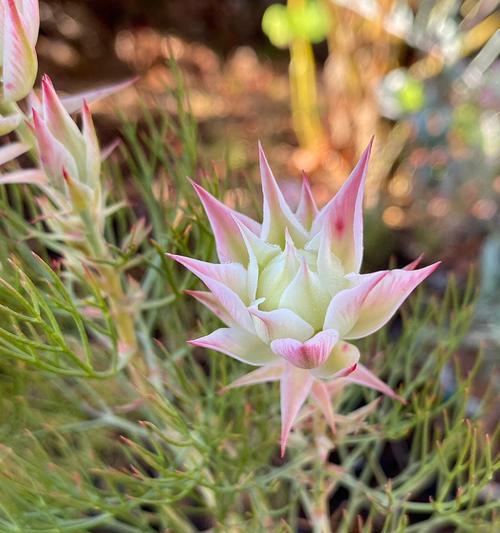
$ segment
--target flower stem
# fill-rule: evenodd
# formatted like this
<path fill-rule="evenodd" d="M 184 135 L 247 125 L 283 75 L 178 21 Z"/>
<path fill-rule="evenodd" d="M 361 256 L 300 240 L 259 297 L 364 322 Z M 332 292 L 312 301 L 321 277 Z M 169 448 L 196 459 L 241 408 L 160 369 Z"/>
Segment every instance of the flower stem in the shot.
<path fill-rule="evenodd" d="M 130 312 L 130 308 L 127 296 L 123 288 L 118 272 L 111 266 L 107 263 L 111 258 L 105 242 L 102 233 L 97 230 L 97 225 L 87 209 L 79 213 L 84 224 L 89 251 L 98 260 L 95 267 L 98 273 L 100 285 L 109 302 L 111 314 L 116 328 L 119 343 L 118 352 L 120 357 L 129 357 L 137 352 L 137 342 L 134 319 Z"/>

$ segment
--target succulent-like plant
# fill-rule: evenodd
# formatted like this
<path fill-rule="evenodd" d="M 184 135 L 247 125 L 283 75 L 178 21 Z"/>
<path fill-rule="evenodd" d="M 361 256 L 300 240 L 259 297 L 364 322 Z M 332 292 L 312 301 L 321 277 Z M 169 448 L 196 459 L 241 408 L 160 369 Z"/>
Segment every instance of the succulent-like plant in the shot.
<path fill-rule="evenodd" d="M 248 364 L 261 367 L 235 382 L 232 386 L 280 380 L 282 421 L 281 450 L 283 455 L 292 424 L 310 392 L 328 419 L 333 420 L 326 380 L 346 379 L 378 390 L 395 397 L 395 393 L 360 363 L 360 351 L 350 341 L 366 337 L 384 326 L 416 286 L 436 269 L 440 263 L 416 270 L 419 259 L 405 268 L 360 274 L 363 251 L 362 202 L 368 163 L 372 145 L 371 140 L 351 175 L 337 194 L 320 211 L 316 206 L 307 179 L 304 175 L 300 201 L 295 211 L 288 205 L 274 177 L 261 146 L 259 150 L 264 205 L 262 225 L 228 208 L 198 185 L 194 186 L 204 206 L 214 232 L 220 264 L 214 264 L 176 255 L 170 255 L 198 276 L 212 292 L 190 291 L 192 295 L 212 310 L 227 326 L 189 343 L 219 351 Z"/>

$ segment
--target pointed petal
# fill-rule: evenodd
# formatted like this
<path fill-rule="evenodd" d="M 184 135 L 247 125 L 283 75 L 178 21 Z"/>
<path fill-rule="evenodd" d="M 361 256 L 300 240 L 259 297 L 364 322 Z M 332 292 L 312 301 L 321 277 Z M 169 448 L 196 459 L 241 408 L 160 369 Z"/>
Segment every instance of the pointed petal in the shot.
<path fill-rule="evenodd" d="M 19 142 L 14 142 L 1 147 L 0 148 L 0 166 L 16 158 L 30 150 L 30 146 Z"/>
<path fill-rule="evenodd" d="M 221 262 L 227 262 L 236 261 L 246 265 L 248 259 L 246 248 L 241 233 L 234 219 L 235 216 L 238 220 L 252 231 L 259 231 L 259 224 L 251 219 L 231 209 L 218 200 L 196 183 L 191 182 L 203 205 L 214 233 L 218 255 Z"/>
<path fill-rule="evenodd" d="M 346 380 L 378 391 L 390 397 L 398 400 L 403 403 L 407 403 L 405 399 L 395 393 L 392 388 L 385 383 L 363 365 L 358 364 L 356 370 L 347 376 Z"/>
<path fill-rule="evenodd" d="M 4 14 L 3 55 L 2 61 L 3 91 L 4 100 L 8 102 L 16 102 L 26 97 L 33 87 L 36 77 L 38 65 L 36 53 L 18 9 L 15 0 L 8 0 L 3 2 Z"/>
<path fill-rule="evenodd" d="M 246 282 L 247 292 L 246 296 L 248 302 L 254 302 L 256 299 L 257 285 L 258 287 L 259 267 L 258 262 L 252 247 L 247 239 L 245 231 L 253 235 L 253 233 L 247 228 L 234 216 L 233 219 L 239 229 L 246 249 L 248 260 L 246 272 Z"/>
<path fill-rule="evenodd" d="M 239 296 L 224 283 L 209 275 L 200 271 L 196 272 L 191 268 L 187 266 L 189 264 L 183 260 L 188 260 L 190 265 L 193 266 L 192 259 L 170 254 L 166 254 L 171 258 L 181 263 L 195 273 L 212 292 L 220 304 L 238 325 L 254 334 L 254 328 L 253 321 L 245 305 Z M 208 263 L 204 263 L 199 261 L 205 265 L 211 265 Z M 215 266 L 227 266 L 225 265 L 212 265 Z"/>
<path fill-rule="evenodd" d="M 239 218 L 234 217 L 234 221 L 238 226 L 249 254 L 253 253 L 259 267 L 263 268 L 270 260 L 281 252 L 281 248 L 279 246 L 265 242 L 261 238 L 238 219 Z"/>
<path fill-rule="evenodd" d="M 218 351 L 245 363 L 256 366 L 260 366 L 278 362 L 279 358 L 256 336 L 249 333 L 239 328 L 220 328 L 212 333 L 200 338 L 188 341 L 190 344 Z"/>
<path fill-rule="evenodd" d="M 71 117 L 62 104 L 57 94 L 49 77 L 45 74 L 42 78 L 42 105 L 44 120 L 53 136 L 71 153 L 78 167 L 80 179 L 84 179 L 86 170 L 85 157 L 85 149 L 84 140 L 76 124 Z"/>
<path fill-rule="evenodd" d="M 265 300 L 261 306 L 263 310 L 269 311 L 280 307 L 280 300 L 284 291 L 288 287 L 295 277 L 300 267 L 300 262 L 297 251 L 291 241 L 287 240 L 285 250 L 270 260 L 268 264 L 260 271 L 258 282 L 258 294 L 264 296 Z"/>
<path fill-rule="evenodd" d="M 387 275 L 387 271 L 372 274 L 364 281 L 355 287 L 343 290 L 333 297 L 327 309 L 324 324 L 324 329 L 332 328 L 338 331 L 342 339 L 352 330 L 358 320 L 362 308 L 365 301 L 373 287 L 381 281 L 383 277 Z"/>
<path fill-rule="evenodd" d="M 333 433 L 336 431 L 335 416 L 333 411 L 330 393 L 326 384 L 319 381 L 314 381 L 311 392 L 314 400 L 322 412 Z"/>
<path fill-rule="evenodd" d="M 297 218 L 288 205 L 282 193 L 270 168 L 262 148 L 259 142 L 259 156 L 263 195 L 263 220 L 261 238 L 268 242 L 277 244 L 282 247 L 285 245 L 285 228 L 287 228 L 297 246 L 303 246 L 307 239 L 307 232 Z"/>
<path fill-rule="evenodd" d="M 310 371 L 316 378 L 323 379 L 333 379 L 345 377 L 355 371 L 360 357 L 360 353 L 356 346 L 342 341 L 337 343 L 331 352 L 329 358 L 320 366 Z"/>
<path fill-rule="evenodd" d="M 6 116 L 0 116 L 0 136 L 6 135 L 10 133 L 16 129 L 22 121 L 22 114 L 13 114 Z"/>
<path fill-rule="evenodd" d="M 324 317 L 330 301 L 330 295 L 321 284 L 318 275 L 309 268 L 306 261 L 304 259 L 302 264 L 294 278 L 282 294 L 279 305 L 280 308 L 287 308 L 292 310 L 307 322 L 312 325 L 315 330 L 321 330 L 323 325 Z"/>
<path fill-rule="evenodd" d="M 284 364 L 278 363 L 280 364 L 275 364 L 263 366 L 251 372 L 244 375 L 221 389 L 221 393 L 230 389 L 235 388 L 268 382 L 276 381 L 280 380 L 285 368 Z"/>
<path fill-rule="evenodd" d="M 288 439 L 292 426 L 299 411 L 306 399 L 313 383 L 313 378 L 309 371 L 297 368 L 292 365 L 287 365 L 281 379 L 281 384 L 280 388 L 281 396 L 281 443 L 281 457 L 283 457 L 285 452 Z"/>
<path fill-rule="evenodd" d="M 317 270 L 321 285 L 326 288 L 332 297 L 346 287 L 348 283 L 344 275 L 344 266 L 340 260 L 333 251 L 331 235 L 329 231 L 322 231 L 319 235 L 320 241 L 316 264 Z"/>
<path fill-rule="evenodd" d="M 38 169 L 24 169 L 17 171 L 1 175 L 0 176 L 0 185 L 7 184 L 25 184 L 44 185 L 48 182 L 44 173 L 44 172 Z"/>
<path fill-rule="evenodd" d="M 332 299 L 331 307 L 332 313 L 327 312 L 325 323 L 336 324 L 342 315 L 350 314 L 350 327 L 344 327 L 342 337 L 346 339 L 356 339 L 364 337 L 378 330 L 387 323 L 411 292 L 439 266 L 439 262 L 424 268 L 411 271 L 400 269 L 385 271 L 377 283 L 372 283 L 377 273 L 361 276 L 364 280 L 357 288 L 344 290 Z M 349 296 L 357 291 L 365 292 L 365 297 L 354 302 Z M 365 290 L 368 285 L 369 291 Z M 337 297 L 338 301 L 334 302 Z"/>
<path fill-rule="evenodd" d="M 34 129 L 37 142 L 40 161 L 47 176 L 56 188 L 62 190 L 64 185 L 63 176 L 63 169 L 66 169 L 70 175 L 78 177 L 79 175 L 75 161 L 72 156 L 68 151 L 52 134 L 49 130 L 44 121 L 40 119 L 37 112 L 33 110 L 33 115 Z"/>
<path fill-rule="evenodd" d="M 240 263 L 223 263 L 223 264 L 204 262 L 196 259 L 178 255 L 170 254 L 166 254 L 171 258 L 178 262 L 188 269 L 205 283 L 207 278 L 213 279 L 222 283 L 232 290 L 243 300 L 247 300 L 247 274 L 245 269 Z"/>
<path fill-rule="evenodd" d="M 21 7 L 20 14 L 24 24 L 28 38 L 34 48 L 38 38 L 39 26 L 40 21 L 38 0 L 22 0 L 20 3 Z"/>
<path fill-rule="evenodd" d="M 288 309 L 280 309 L 269 311 L 262 311 L 253 307 L 249 307 L 249 312 L 255 318 L 254 322 L 256 331 L 259 336 L 264 342 L 268 343 L 278 338 L 289 337 L 301 341 L 308 339 L 314 334 L 314 328 L 292 311 Z"/>
<path fill-rule="evenodd" d="M 235 327 L 238 325 L 232 319 L 223 306 L 222 307 L 217 298 L 210 292 L 205 291 L 189 290 L 185 290 L 184 292 L 198 300 L 198 301 L 204 305 L 221 320 L 227 325 L 231 327 Z"/>
<path fill-rule="evenodd" d="M 130 86 L 136 82 L 138 78 L 137 77 L 115 84 L 111 84 L 100 88 L 88 90 L 77 94 L 65 96 L 60 99 L 67 112 L 71 114 L 82 109 L 84 101 L 90 104 L 114 94 Z"/>
<path fill-rule="evenodd" d="M 71 205 L 74 211 L 79 212 L 84 212 L 92 206 L 93 192 L 91 188 L 84 183 L 74 180 L 63 166 L 63 177 L 66 187 L 67 195 L 71 202 Z"/>
<path fill-rule="evenodd" d="M 359 272 L 362 260 L 363 248 L 363 220 L 362 215 L 364 187 L 368 164 L 373 141 L 372 139 L 362 155 L 358 163 L 348 179 L 336 195 L 320 212 L 314 221 L 312 228 L 312 236 L 322 231 L 327 231 L 332 251 L 340 260 L 346 272 Z"/>
<path fill-rule="evenodd" d="M 85 146 L 86 172 L 86 182 L 93 187 L 99 187 L 102 155 L 97 137 L 95 128 L 91 113 L 87 103 L 85 101 L 82 110 L 82 134 Z"/>
<path fill-rule="evenodd" d="M 304 172 L 303 175 L 303 179 L 299 203 L 296 212 L 296 216 L 305 229 L 310 229 L 313 222 L 318 213 L 318 209 L 312 193 L 308 178 Z"/>
<path fill-rule="evenodd" d="M 319 332 L 310 339 L 304 342 L 300 342 L 293 338 L 280 338 L 271 342 L 271 348 L 273 352 L 279 355 L 293 365 L 299 368 L 308 369 L 316 368 L 323 364 L 329 357 L 333 349 L 339 338 L 338 333 L 334 330 L 326 330 Z"/>
<path fill-rule="evenodd" d="M 403 268 L 403 270 L 410 270 L 408 271 L 415 270 L 415 269 L 420 263 L 422 259 L 424 254 L 420 254 L 416 259 Z"/>

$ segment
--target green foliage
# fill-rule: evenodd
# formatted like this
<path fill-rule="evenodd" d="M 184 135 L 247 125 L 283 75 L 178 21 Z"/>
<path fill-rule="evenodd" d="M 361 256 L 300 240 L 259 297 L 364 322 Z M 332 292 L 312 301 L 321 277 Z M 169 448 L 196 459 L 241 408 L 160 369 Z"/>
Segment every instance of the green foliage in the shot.
<path fill-rule="evenodd" d="M 183 290 L 198 286 L 194 278 L 165 258 L 165 251 L 212 259 L 214 247 L 208 224 L 184 176 L 201 176 L 195 125 L 189 112 L 180 77 L 175 118 L 144 109 L 144 120 L 138 125 L 124 121 L 122 153 L 109 164 L 105 176 L 114 202 L 129 200 L 107 218 L 106 237 L 110 254 L 106 264 L 127 288 L 139 350 L 129 359 L 121 358 L 116 328 L 111 316 L 110 300 L 94 280 L 100 263 L 92 262 L 79 276 L 64 265 L 50 266 L 60 252 L 40 223 L 25 222 L 36 217 L 35 192 L 24 186 L 5 189 L 1 200 L 0 370 L 0 531 L 11 533 L 85 531 L 138 533 L 160 531 L 190 532 L 210 527 L 220 531 L 297 531 L 306 524 L 315 532 L 431 532 L 447 526 L 459 531 L 492 531 L 500 506 L 489 491 L 499 464 L 492 448 L 499 435 L 486 436 L 482 418 L 490 397 L 486 393 L 471 411 L 471 387 L 481 360 L 479 353 L 473 370 L 465 372 L 457 356 L 472 315 L 473 283 L 461 292 L 452 279 L 443 297 L 430 299 L 422 290 L 405 307 L 399 334 L 384 331 L 361 344 L 363 359 L 407 401 L 406 406 L 352 384 L 334 398 L 339 430 L 333 435 L 311 404 L 304 412 L 298 428 L 292 435 L 286 460 L 278 459 L 279 410 L 277 385 L 271 384 L 221 392 L 221 388 L 246 370 L 243 365 L 221 355 L 189 347 L 185 340 L 216 325 L 213 316 L 183 295 Z M 205 175 L 202 180 L 218 197 L 229 184 Z M 442 386 L 442 372 L 452 371 L 456 385 L 449 390 Z"/>

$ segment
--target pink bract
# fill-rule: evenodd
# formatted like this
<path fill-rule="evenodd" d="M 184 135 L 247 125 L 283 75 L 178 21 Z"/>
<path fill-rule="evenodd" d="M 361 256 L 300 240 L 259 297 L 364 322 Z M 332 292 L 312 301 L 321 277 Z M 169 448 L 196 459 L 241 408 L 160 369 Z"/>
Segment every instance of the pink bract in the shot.
<path fill-rule="evenodd" d="M 308 181 L 304 178 L 299 204 L 295 211 L 286 202 L 260 145 L 259 150 L 263 197 L 263 220 L 261 224 L 227 207 L 198 185 L 193 184 L 204 206 L 215 236 L 220 263 L 213 264 L 182 256 L 170 255 L 201 279 L 211 292 L 191 291 L 192 295 L 214 312 L 228 326 L 189 342 L 194 345 L 216 350 L 250 365 L 260 367 L 228 386 L 233 387 L 279 380 L 281 395 L 281 452 L 283 456 L 293 422 L 311 392 L 328 421 L 333 420 L 328 388 L 328 380 L 346 380 L 372 388 L 397 399 L 395 392 L 359 362 L 359 349 L 349 342 L 369 335 L 384 326 L 414 289 L 438 267 L 439 262 L 417 270 L 418 260 L 403 268 L 360 275 L 363 252 L 363 232 L 362 205 L 368 163 L 372 147 L 371 141 L 350 176 L 335 196 L 321 209 L 317 209 Z"/>

